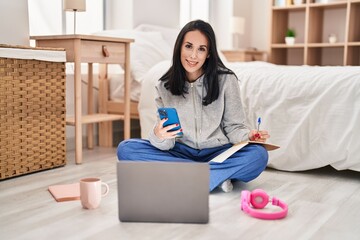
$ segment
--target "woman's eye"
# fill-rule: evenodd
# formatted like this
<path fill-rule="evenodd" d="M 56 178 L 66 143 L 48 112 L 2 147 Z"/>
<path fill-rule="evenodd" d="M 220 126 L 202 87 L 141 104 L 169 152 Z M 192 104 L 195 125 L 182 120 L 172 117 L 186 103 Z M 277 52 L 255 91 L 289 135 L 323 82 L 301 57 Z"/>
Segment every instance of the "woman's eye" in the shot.
<path fill-rule="evenodd" d="M 199 51 L 203 51 L 202 52 L 206 51 L 206 48 L 202 48 L 204 47 L 200 48 L 199 47 Z"/>
<path fill-rule="evenodd" d="M 185 47 L 185 48 L 189 48 L 189 50 L 192 46 L 190 44 L 186 44 Z"/>

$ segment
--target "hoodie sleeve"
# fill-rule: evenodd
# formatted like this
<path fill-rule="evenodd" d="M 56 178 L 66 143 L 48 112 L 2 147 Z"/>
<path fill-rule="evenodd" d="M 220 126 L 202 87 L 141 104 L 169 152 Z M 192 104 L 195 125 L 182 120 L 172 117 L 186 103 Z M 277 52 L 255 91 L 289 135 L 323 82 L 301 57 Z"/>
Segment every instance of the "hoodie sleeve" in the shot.
<path fill-rule="evenodd" d="M 173 139 L 161 139 L 156 136 L 154 132 L 155 127 L 156 127 L 160 120 L 158 114 L 157 117 L 157 121 L 154 125 L 153 130 L 152 128 L 149 134 L 149 140 L 152 145 L 160 150 L 169 150 L 173 148 L 175 144 L 175 138 Z M 157 107 L 157 109 L 161 107 L 164 107 L 161 96 L 160 97 L 159 85 L 157 85 L 156 88 L 156 96 L 155 100 Z"/>
<path fill-rule="evenodd" d="M 225 98 L 225 106 L 223 118 L 223 128 L 230 142 L 234 144 L 243 141 L 248 141 L 248 135 L 250 131 L 246 125 L 245 121 L 245 117 L 240 96 L 240 90 L 239 81 L 235 75 L 228 75 L 226 79 L 224 84 Z"/>

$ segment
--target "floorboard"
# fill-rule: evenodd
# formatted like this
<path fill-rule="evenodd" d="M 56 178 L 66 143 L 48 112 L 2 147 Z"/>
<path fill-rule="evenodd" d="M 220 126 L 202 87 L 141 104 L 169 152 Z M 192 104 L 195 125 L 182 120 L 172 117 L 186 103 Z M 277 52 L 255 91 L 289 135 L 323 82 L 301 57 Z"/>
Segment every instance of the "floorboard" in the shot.
<path fill-rule="evenodd" d="M 67 156 L 68 162 L 66 166 L 0 181 L 0 239 L 158 239 L 223 239 L 334 239 L 359 239 L 360 233 L 360 172 L 348 171 L 337 171 L 329 167 L 315 170 L 300 172 L 287 172 L 268 169 L 255 180 L 249 183 L 235 182 L 233 192 L 227 193 L 216 190 L 210 194 L 209 206 L 210 210 L 210 222 L 206 224 L 174 224 L 152 223 L 124 223 L 119 221 L 117 213 L 116 169 L 116 150 L 112 148 L 97 148 L 84 151 L 83 164 L 79 165 L 74 164 L 74 152 L 69 152 Z M 95 210 L 84 210 L 79 201 L 72 201 L 59 203 L 55 201 L 47 190 L 48 185 L 73 183 L 84 177 L 99 177 L 110 185 L 110 193 L 102 199 L 101 206 Z M 276 196 L 289 204 L 289 214 L 285 219 L 274 221 L 259 220 L 251 217 L 240 211 L 240 196 L 241 190 L 252 190 L 258 188 L 264 189 L 271 195 Z"/>

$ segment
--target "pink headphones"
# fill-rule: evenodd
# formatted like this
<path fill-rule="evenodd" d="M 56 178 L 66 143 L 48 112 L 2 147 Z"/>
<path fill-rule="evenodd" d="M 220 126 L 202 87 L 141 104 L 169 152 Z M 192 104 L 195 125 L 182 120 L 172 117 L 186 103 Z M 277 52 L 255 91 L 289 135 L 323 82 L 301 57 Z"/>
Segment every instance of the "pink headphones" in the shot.
<path fill-rule="evenodd" d="M 246 190 L 241 192 L 241 210 L 253 217 L 263 219 L 269 220 L 273 220 L 280 219 L 286 217 L 288 210 L 288 205 L 282 201 L 274 197 L 270 200 L 266 192 L 260 189 L 256 189 L 251 192 Z M 255 209 L 263 209 L 271 201 L 273 206 L 279 206 L 282 210 L 278 212 L 262 212 Z"/>

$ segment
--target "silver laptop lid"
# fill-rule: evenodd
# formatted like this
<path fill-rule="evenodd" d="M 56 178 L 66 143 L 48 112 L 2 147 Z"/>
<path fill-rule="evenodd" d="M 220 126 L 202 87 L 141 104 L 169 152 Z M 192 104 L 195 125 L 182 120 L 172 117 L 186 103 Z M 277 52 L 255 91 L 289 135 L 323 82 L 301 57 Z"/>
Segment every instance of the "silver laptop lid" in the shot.
<path fill-rule="evenodd" d="M 189 223 L 207 223 L 209 219 L 209 167 L 208 163 L 159 162 L 127 161 L 122 161 L 117 162 L 118 192 L 118 203 L 119 217 L 120 221 L 145 222 Z"/>

